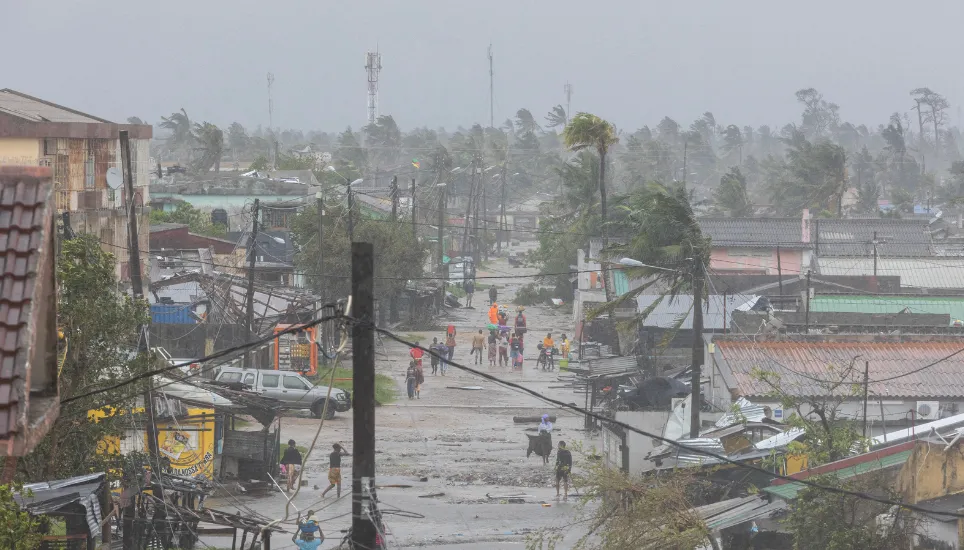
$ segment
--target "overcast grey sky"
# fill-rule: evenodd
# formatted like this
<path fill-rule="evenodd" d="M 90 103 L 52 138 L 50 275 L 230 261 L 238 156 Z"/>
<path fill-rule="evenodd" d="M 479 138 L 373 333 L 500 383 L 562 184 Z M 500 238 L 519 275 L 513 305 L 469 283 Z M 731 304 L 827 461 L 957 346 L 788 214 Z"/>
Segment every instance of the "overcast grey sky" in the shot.
<path fill-rule="evenodd" d="M 343 1 L 301 0 L 159 0 L 151 1 L 1 0 L 6 25 L 0 43 L 6 51 L 1 85 L 111 119 L 139 116 L 153 122 L 183 106 L 194 120 L 267 126 L 266 72 L 274 72 L 275 126 L 336 131 L 366 123 L 365 51 L 379 45 L 384 65 L 380 81 L 380 113 L 393 115 L 404 130 L 419 125 L 450 128 L 489 120 L 487 46 L 492 41 L 495 58 L 495 119 L 497 125 L 525 106 L 540 120 L 553 104 L 564 103 L 563 83 L 573 84 L 572 111 L 591 111 L 630 131 L 668 115 L 686 124 L 710 109 L 720 124 L 781 125 L 800 116 L 793 92 L 813 86 L 840 105 L 843 120 L 876 125 L 894 111 L 910 109 L 909 89 L 925 85 L 949 97 L 954 122 L 963 97 L 960 57 L 964 1 L 814 0 L 793 3 L 769 0 L 606 1 L 448 0 Z"/>

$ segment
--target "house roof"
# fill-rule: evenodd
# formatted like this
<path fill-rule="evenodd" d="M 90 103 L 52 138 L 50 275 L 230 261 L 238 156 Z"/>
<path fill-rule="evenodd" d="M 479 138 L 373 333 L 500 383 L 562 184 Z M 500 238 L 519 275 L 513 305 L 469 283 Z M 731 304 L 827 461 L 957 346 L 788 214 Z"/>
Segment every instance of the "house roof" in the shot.
<path fill-rule="evenodd" d="M 693 330 L 693 315 L 692 311 L 693 297 L 688 295 L 680 295 L 672 299 L 665 297 L 642 322 L 642 326 L 648 327 L 669 329 L 675 326 L 680 316 L 687 315 L 679 329 L 684 330 Z M 704 305 L 703 321 L 705 330 L 722 330 L 724 326 L 724 301 L 726 301 L 726 325 L 729 326 L 733 311 L 740 310 L 747 310 L 757 303 L 759 297 L 754 295 L 742 295 L 738 297 L 717 295 L 709 295 Z M 655 303 L 660 299 L 661 295 L 639 295 L 637 299 L 637 311 L 642 312 Z"/>
<path fill-rule="evenodd" d="M 713 247 L 768 248 L 774 248 L 779 245 L 784 248 L 794 248 L 798 249 L 811 248 L 811 244 L 803 240 L 802 235 L 803 221 L 799 218 L 699 218 L 698 222 L 703 233 L 711 238 Z"/>
<path fill-rule="evenodd" d="M 813 470 L 802 472 L 791 477 L 806 478 L 816 474 L 835 473 L 836 477 L 841 480 L 848 479 L 865 474 L 899 467 L 904 464 L 913 452 L 912 448 L 904 450 L 902 445 L 890 448 L 874 451 L 828 464 Z M 781 479 L 777 481 L 782 484 L 775 484 L 762 489 L 773 496 L 786 500 L 793 500 L 798 496 L 799 492 L 807 487 L 804 483 L 796 482 L 783 483 Z"/>
<path fill-rule="evenodd" d="M 876 232 L 878 242 L 877 249 L 878 256 L 891 257 L 925 257 L 933 254 L 926 220 L 878 219 L 834 219 L 815 219 L 811 225 L 813 235 L 811 239 L 817 254 L 822 257 L 835 256 L 857 256 L 872 257 L 874 252 L 873 240 Z"/>
<path fill-rule="evenodd" d="M 110 121 L 84 113 L 10 89 L 0 89 L 0 111 L 13 116 L 32 122 L 71 122 L 94 123 L 110 123 Z"/>
<path fill-rule="evenodd" d="M 702 518 L 707 527 L 711 530 L 716 532 L 760 518 L 768 517 L 787 508 L 787 504 L 783 501 L 768 502 L 763 496 L 757 494 L 744 497 L 738 497 L 694 508 L 693 511 Z"/>
<path fill-rule="evenodd" d="M 826 395 L 829 390 L 826 381 L 839 381 L 842 375 L 831 373 L 832 367 L 838 374 L 858 357 L 859 362 L 868 364 L 871 394 L 887 397 L 928 398 L 964 398 L 964 354 L 952 355 L 961 351 L 960 339 L 927 342 L 813 341 L 809 342 L 779 341 L 757 342 L 716 337 L 713 341 L 713 359 L 731 390 L 749 398 L 770 395 L 772 388 L 755 374 L 760 369 L 780 376 L 783 391 L 796 396 Z M 843 381 L 863 385 L 863 368 L 854 368 Z M 851 385 L 844 383 L 836 391 L 849 396 Z M 901 377 L 878 382 L 897 376 Z"/>
<path fill-rule="evenodd" d="M 258 231 L 257 240 L 258 262 L 273 262 L 290 265 L 294 262 L 294 247 L 290 231 Z M 249 232 L 227 232 L 226 239 L 246 249 L 249 243 Z M 279 243 L 275 238 L 282 239 Z"/>
<path fill-rule="evenodd" d="M 925 258 L 890 258 L 878 257 L 876 274 L 884 276 L 900 276 L 901 286 L 906 287 L 941 289 L 964 289 L 964 258 L 929 257 Z M 872 257 L 822 257 L 823 246 L 821 244 L 821 256 L 816 259 L 817 273 L 821 275 L 874 275 L 874 262 Z"/>
<path fill-rule="evenodd" d="M 957 297 L 918 296 L 914 295 L 880 296 L 851 295 L 847 296 L 837 295 L 816 295 L 810 301 L 811 312 L 851 312 L 877 314 L 895 314 L 903 312 L 923 314 L 948 314 L 951 322 L 964 319 L 964 296 Z"/>
<path fill-rule="evenodd" d="M 179 229 L 181 229 L 189 227 L 188 224 L 178 223 L 160 222 L 150 224 L 150 233 L 157 233 Z"/>
<path fill-rule="evenodd" d="M 5 438 L 19 431 L 23 412 L 25 387 L 28 356 L 32 344 L 33 317 L 40 300 L 53 300 L 52 296 L 38 296 L 40 286 L 37 280 L 39 264 L 44 253 L 45 234 L 51 213 L 48 206 L 52 185 L 49 168 L 10 167 L 0 167 L 0 438 Z"/>

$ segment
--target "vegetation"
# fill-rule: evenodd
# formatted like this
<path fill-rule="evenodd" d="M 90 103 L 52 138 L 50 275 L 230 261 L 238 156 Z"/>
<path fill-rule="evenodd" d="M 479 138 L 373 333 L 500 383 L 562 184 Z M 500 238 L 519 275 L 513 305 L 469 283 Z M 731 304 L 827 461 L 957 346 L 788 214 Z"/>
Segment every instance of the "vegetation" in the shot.
<path fill-rule="evenodd" d="M 175 223 L 188 224 L 190 232 L 197 234 L 215 237 L 223 237 L 226 233 L 227 228 L 222 225 L 217 225 L 212 223 L 210 214 L 205 213 L 195 208 L 189 203 L 182 201 L 177 204 L 176 210 L 170 212 L 166 212 L 160 209 L 152 209 L 150 215 L 151 223 Z"/>
<path fill-rule="evenodd" d="M 0 488 L 0 525 L 4 525 L 0 532 L 0 548 L 8 548 L 16 550 L 32 550 L 40 548 L 41 543 L 44 520 L 40 518 L 36 518 L 21 510 L 19 505 L 14 498 L 14 493 L 22 491 L 22 485 L 18 484 L 14 485 L 2 484 Z"/>
<path fill-rule="evenodd" d="M 387 375 L 378 373 L 375 379 L 375 400 L 377 404 L 382 405 L 389 404 L 395 401 L 396 397 L 396 384 L 394 379 Z M 334 367 L 334 375 L 335 381 L 332 387 L 350 391 L 353 390 L 353 371 L 351 367 Z M 314 384 L 327 385 L 328 381 L 332 375 L 331 368 L 320 368 L 318 374 L 311 379 Z"/>
<path fill-rule="evenodd" d="M 67 355 L 59 377 L 59 389 L 62 402 L 89 392 L 114 380 L 130 378 L 146 371 L 151 367 L 149 358 L 134 359 L 128 350 L 136 348 L 139 326 L 149 320 L 147 303 L 134 301 L 113 291 L 117 288 L 114 256 L 103 251 L 97 239 L 89 235 L 81 235 L 63 242 L 57 267 L 60 290 L 58 309 L 59 322 L 68 343 Z M 61 405 L 61 410 L 49 433 L 32 452 L 18 461 L 18 474 L 28 480 L 50 480 L 112 469 L 119 456 L 97 453 L 101 439 L 107 436 L 119 436 L 135 422 L 129 414 L 115 415 L 109 413 L 132 406 L 135 398 L 144 388 L 135 383 L 118 392 L 81 398 Z M 88 411 L 106 407 L 109 414 L 97 422 L 88 422 Z"/>

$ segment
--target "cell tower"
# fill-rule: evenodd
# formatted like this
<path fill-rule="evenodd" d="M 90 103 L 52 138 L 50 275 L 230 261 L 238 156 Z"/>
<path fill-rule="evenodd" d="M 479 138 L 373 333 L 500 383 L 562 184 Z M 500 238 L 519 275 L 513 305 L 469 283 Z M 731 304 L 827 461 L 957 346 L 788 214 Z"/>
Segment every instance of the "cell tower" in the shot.
<path fill-rule="evenodd" d="M 368 82 L 368 99 L 367 103 L 368 111 L 368 120 L 369 124 L 374 124 L 378 115 L 378 79 L 381 68 L 382 70 L 380 53 L 377 50 L 373 52 L 369 51 L 366 55 L 366 67 Z"/>
<path fill-rule="evenodd" d="M 566 123 L 567 125 L 570 118 L 571 120 L 571 111 L 570 113 L 571 105 L 571 97 L 573 89 L 571 84 L 567 82 L 564 86 L 564 92 L 566 96 Z"/>
<path fill-rule="evenodd" d="M 274 81 L 274 77 L 273 73 L 269 72 L 267 74 L 267 81 L 268 103 L 269 125 L 269 129 L 273 128 L 273 109 L 272 90 L 272 86 Z"/>

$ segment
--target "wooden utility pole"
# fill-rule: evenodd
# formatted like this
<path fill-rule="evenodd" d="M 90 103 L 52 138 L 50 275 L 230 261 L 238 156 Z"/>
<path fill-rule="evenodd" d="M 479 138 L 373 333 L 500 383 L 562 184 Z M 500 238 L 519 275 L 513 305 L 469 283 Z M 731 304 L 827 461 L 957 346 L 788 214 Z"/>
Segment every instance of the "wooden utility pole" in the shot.
<path fill-rule="evenodd" d="M 869 361 L 865 361 L 863 401 L 862 436 L 865 438 L 867 437 L 867 410 L 868 404 L 869 382 Z"/>
<path fill-rule="evenodd" d="M 702 337 L 703 327 L 703 308 L 702 304 L 703 282 L 703 271 L 696 271 L 700 267 L 694 267 L 693 284 L 693 332 L 691 374 L 691 383 L 690 438 L 698 438 L 701 427 L 700 413 L 701 403 L 701 369 L 704 362 L 704 349 Z"/>
<path fill-rule="evenodd" d="M 254 326 L 254 291 L 257 239 L 259 224 L 259 219 L 260 203 L 259 199 L 255 199 L 253 207 L 252 224 L 252 228 L 248 245 L 248 255 L 249 263 L 247 277 L 247 284 L 245 302 L 246 307 L 245 314 L 245 318 L 247 337 L 247 341 L 251 342 L 255 340 Z M 249 350 L 244 356 L 243 368 L 251 368 L 251 358 Z"/>
<path fill-rule="evenodd" d="M 782 271 L 781 256 L 781 250 L 779 245 L 777 245 L 777 265 L 778 275 L 779 295 L 783 296 Z"/>
<path fill-rule="evenodd" d="M 373 275 L 374 271 L 373 247 L 371 243 L 354 242 L 352 246 L 352 310 L 356 321 L 352 326 L 353 370 L 354 387 L 353 420 L 352 518 L 351 537 L 351 547 L 375 549 L 378 529 L 374 522 L 377 513 L 374 500 L 375 481 L 375 359 Z"/>
<path fill-rule="evenodd" d="M 507 238 L 505 213 L 506 191 L 506 180 L 507 160 L 503 165 L 501 172 L 501 196 L 500 215 L 498 237 L 498 254 L 501 255 L 502 249 L 502 241 Z M 506 246 L 508 247 L 508 242 L 506 239 Z"/>
<path fill-rule="evenodd" d="M 411 214 L 412 230 L 413 238 L 417 238 L 416 197 L 416 178 L 412 176 L 411 181 Z"/>
<path fill-rule="evenodd" d="M 322 298 L 322 303 L 324 303 L 324 297 L 326 294 L 326 284 L 324 273 L 324 256 L 325 252 L 324 241 L 324 199 L 322 191 L 318 191 L 315 196 L 316 201 L 318 232 L 318 270 L 319 294 Z"/>
<path fill-rule="evenodd" d="M 142 300 L 144 296 L 136 210 L 136 205 L 129 135 L 128 131 L 119 131 L 122 166 L 122 172 L 126 193 L 126 205 L 128 220 L 129 254 L 129 269 L 134 300 Z M 145 412 L 147 418 L 146 433 L 150 458 L 158 467 L 158 474 L 160 469 L 157 429 L 155 420 L 152 393 L 152 377 L 147 377 L 147 387 L 143 396 Z M 139 326 L 138 348 L 138 355 L 141 356 L 148 352 L 147 328 L 143 325 Z M 158 498 L 163 499 L 163 489 L 158 482 L 156 489 Z"/>
<path fill-rule="evenodd" d="M 473 200 L 472 200 L 475 193 L 475 187 L 474 178 L 478 168 L 477 158 L 472 161 L 472 170 L 470 174 L 469 187 L 469 191 L 468 195 L 465 215 L 463 219 L 463 233 L 460 250 L 460 256 L 466 256 L 467 244 L 469 229 L 469 219 L 472 212 Z"/>
<path fill-rule="evenodd" d="M 486 243 L 488 235 L 488 222 L 487 217 L 488 213 L 487 204 L 487 195 L 486 191 L 487 187 L 487 183 L 484 179 L 480 180 L 482 187 L 482 237 L 479 242 L 479 246 L 482 246 L 482 255 L 485 261 L 489 260 L 488 253 L 488 247 Z M 485 176 L 485 170 L 483 170 L 483 179 Z"/>
<path fill-rule="evenodd" d="M 809 269 L 806 274 L 805 317 L 805 334 L 809 334 L 810 303 L 811 281 L 811 272 Z"/>
<path fill-rule="evenodd" d="M 444 245 L 444 229 L 445 219 L 447 183 L 443 183 L 440 192 L 438 210 L 438 252 L 437 263 L 441 290 L 438 303 L 439 309 L 443 308 L 445 297 L 445 282 Z"/>
<path fill-rule="evenodd" d="M 399 192 L 397 180 L 397 176 L 393 176 L 391 180 L 390 189 L 391 198 L 392 204 L 392 220 L 393 222 L 397 220 L 397 213 L 399 197 Z"/>

